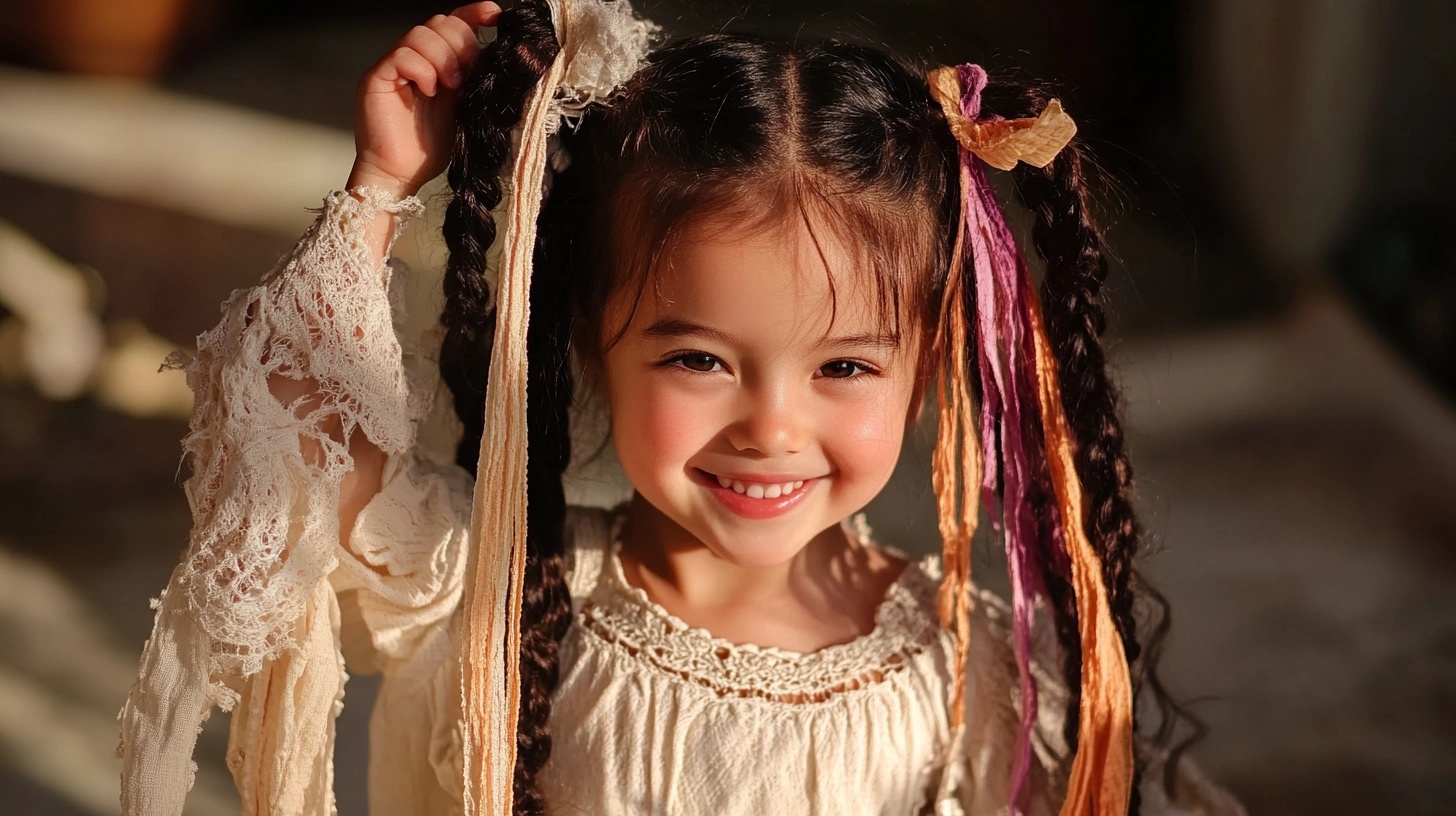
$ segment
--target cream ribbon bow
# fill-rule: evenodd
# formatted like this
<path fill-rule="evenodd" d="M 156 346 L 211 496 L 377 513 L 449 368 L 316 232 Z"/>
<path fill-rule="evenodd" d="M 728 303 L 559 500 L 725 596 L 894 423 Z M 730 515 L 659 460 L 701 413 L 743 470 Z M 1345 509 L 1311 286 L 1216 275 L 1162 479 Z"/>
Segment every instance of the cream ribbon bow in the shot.
<path fill-rule="evenodd" d="M 1068 144 L 1077 131 L 1076 124 L 1063 109 L 1059 100 L 1052 99 L 1036 119 L 994 120 L 972 120 L 963 115 L 960 108 L 962 91 L 955 67 L 942 67 L 931 72 L 928 77 L 932 96 L 943 108 L 950 130 L 960 144 L 987 164 L 1001 170 L 1011 170 L 1019 161 L 1042 169 Z"/>

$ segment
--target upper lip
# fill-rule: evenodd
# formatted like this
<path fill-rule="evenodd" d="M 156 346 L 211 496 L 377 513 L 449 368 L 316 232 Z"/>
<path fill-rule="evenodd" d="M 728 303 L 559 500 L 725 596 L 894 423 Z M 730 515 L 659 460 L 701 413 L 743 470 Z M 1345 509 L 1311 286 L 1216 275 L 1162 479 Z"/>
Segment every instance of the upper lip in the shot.
<path fill-rule="evenodd" d="M 782 472 L 760 473 L 728 472 L 712 471 L 700 468 L 703 472 L 715 477 L 747 483 L 780 484 L 798 481 L 806 481 L 818 477 L 791 474 Z"/>

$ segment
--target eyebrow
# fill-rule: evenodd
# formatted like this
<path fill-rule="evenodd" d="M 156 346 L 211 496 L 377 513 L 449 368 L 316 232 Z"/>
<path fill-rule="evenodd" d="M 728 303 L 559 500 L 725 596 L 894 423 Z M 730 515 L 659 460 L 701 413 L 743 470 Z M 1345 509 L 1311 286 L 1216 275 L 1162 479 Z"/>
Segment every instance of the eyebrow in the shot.
<path fill-rule="evenodd" d="M 701 324 L 679 319 L 661 319 L 644 328 L 643 335 L 650 337 L 697 337 L 713 340 L 731 345 L 736 341 L 734 337 L 720 330 Z"/>
<path fill-rule="evenodd" d="M 861 334 L 838 336 L 826 338 L 822 345 L 832 347 L 869 347 L 885 349 L 894 349 L 900 345 L 900 339 L 896 334 L 878 333 L 861 333 Z"/>
<path fill-rule="evenodd" d="M 697 337 L 716 341 L 729 345 L 737 345 L 737 338 L 727 333 L 709 326 L 681 319 L 661 319 L 643 329 L 643 334 L 648 337 Z M 820 344 L 824 347 L 868 347 L 886 349 L 898 348 L 901 340 L 897 335 L 882 333 L 861 333 L 859 334 L 828 337 Z"/>

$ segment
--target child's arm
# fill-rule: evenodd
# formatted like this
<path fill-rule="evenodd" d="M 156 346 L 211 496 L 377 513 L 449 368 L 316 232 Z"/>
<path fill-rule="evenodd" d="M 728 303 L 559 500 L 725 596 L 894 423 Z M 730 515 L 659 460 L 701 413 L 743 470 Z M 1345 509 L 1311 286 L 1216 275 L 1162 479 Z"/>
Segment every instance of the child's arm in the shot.
<path fill-rule="evenodd" d="M 451 467 L 433 465 L 413 455 L 415 429 L 429 395 L 406 375 L 403 351 L 393 329 L 387 257 L 403 221 L 422 209 L 411 193 L 443 168 L 449 153 L 453 101 L 445 91 L 458 83 L 459 64 L 478 49 L 472 27 L 492 23 L 499 8 L 481 2 L 416 28 L 366 76 L 360 88 L 359 156 L 349 190 L 329 194 L 317 220 L 285 259 L 256 287 L 232 293 L 219 324 L 199 338 L 197 355 L 184 365 L 197 401 L 184 445 L 192 472 L 185 486 L 194 518 L 189 547 L 161 598 L 137 683 L 121 712 L 122 809 L 125 814 L 180 814 L 192 779 L 191 757 L 200 725 L 214 705 L 234 710 L 228 758 L 246 812 L 331 813 L 333 720 L 342 697 L 341 617 L 360 614 L 369 630 L 372 660 L 405 662 L 448 617 L 458 596 L 463 557 L 462 506 L 469 508 L 468 476 Z"/>
<path fill-rule="evenodd" d="M 360 81 L 355 130 L 356 159 L 345 187 L 360 203 L 407 201 L 427 182 L 445 170 L 454 136 L 453 115 L 457 87 L 479 51 L 473 27 L 493 24 L 500 8 L 493 3 L 477 3 L 460 8 L 449 18 L 439 15 L 405 35 L 396 48 L 384 56 Z M 339 517 L 341 534 L 346 540 L 356 517 L 379 489 L 385 455 L 368 433 L 344 440 L 345 429 L 336 417 L 325 416 L 319 427 L 337 444 L 346 444 L 353 466 L 340 488 Z M 367 206 L 352 226 L 354 248 L 368 268 L 378 268 L 385 262 L 402 225 L 402 214 L 393 207 Z M 308 411 L 316 402 L 319 383 L 313 378 L 301 379 L 277 375 L 269 379 L 270 390 L 285 404 L 299 403 Z M 301 440 L 307 456 L 317 458 L 323 451 L 308 439 Z M 368 196 L 360 191 L 374 187 Z"/>

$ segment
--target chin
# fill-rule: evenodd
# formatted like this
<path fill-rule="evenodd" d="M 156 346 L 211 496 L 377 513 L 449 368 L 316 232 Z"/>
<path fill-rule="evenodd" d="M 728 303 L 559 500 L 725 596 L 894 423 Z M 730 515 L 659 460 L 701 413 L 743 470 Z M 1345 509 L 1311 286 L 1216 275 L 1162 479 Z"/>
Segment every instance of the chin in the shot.
<path fill-rule="evenodd" d="M 711 525 L 706 529 L 694 533 L 703 544 L 719 558 L 738 567 L 749 568 L 764 568 L 782 565 L 797 556 L 821 530 L 811 531 L 800 529 L 795 525 L 786 529 L 746 529 L 738 525 L 725 526 Z"/>

